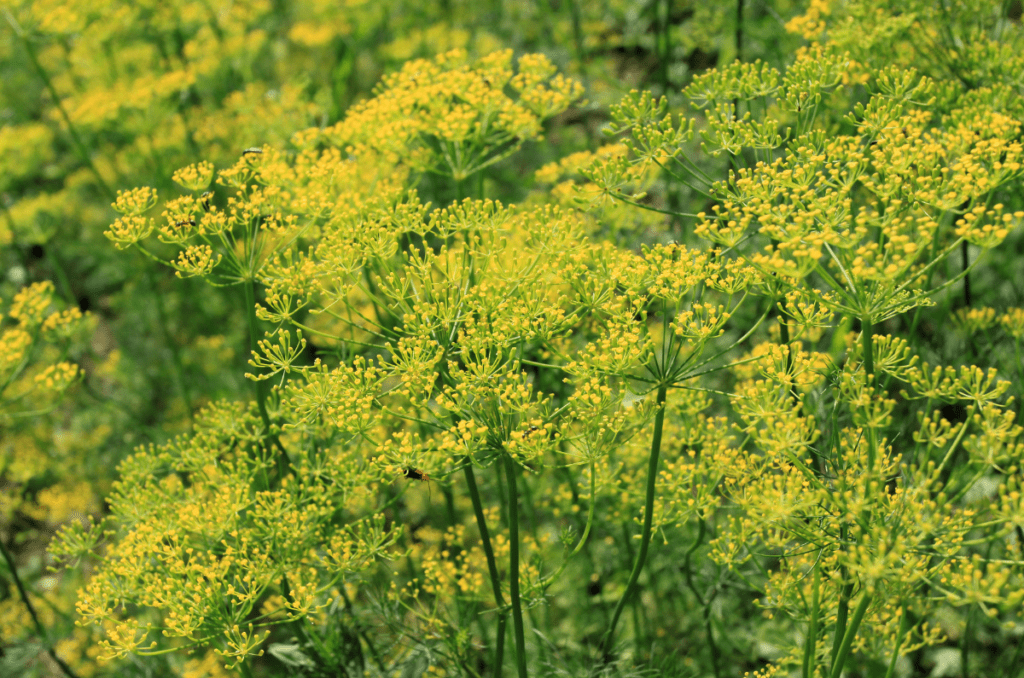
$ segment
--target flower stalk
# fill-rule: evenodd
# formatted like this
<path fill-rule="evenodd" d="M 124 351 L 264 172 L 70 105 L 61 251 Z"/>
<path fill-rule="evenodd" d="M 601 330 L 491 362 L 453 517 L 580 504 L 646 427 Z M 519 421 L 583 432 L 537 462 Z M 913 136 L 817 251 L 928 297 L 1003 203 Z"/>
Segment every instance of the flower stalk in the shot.
<path fill-rule="evenodd" d="M 667 395 L 667 385 L 663 384 L 658 389 L 656 399 L 657 412 L 655 419 L 648 469 L 648 476 L 645 503 L 644 520 L 640 548 L 636 555 L 635 562 L 625 589 L 615 609 L 602 643 L 602 652 L 605 658 L 609 659 L 616 626 L 625 606 L 632 595 L 645 563 L 650 542 L 657 476 L 665 414 L 665 403 Z"/>

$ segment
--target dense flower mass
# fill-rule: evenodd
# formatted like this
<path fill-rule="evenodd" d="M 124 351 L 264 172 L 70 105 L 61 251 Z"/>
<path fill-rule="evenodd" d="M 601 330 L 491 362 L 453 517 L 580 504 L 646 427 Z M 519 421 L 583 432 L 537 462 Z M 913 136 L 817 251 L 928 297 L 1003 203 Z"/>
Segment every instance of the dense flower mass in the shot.
<path fill-rule="evenodd" d="M 1019 653 L 1007 652 L 1022 630 L 1024 511 L 1018 474 L 1024 462 L 1024 292 L 1018 271 L 1024 218 L 1024 40 L 1019 3 L 812 2 L 705 7 L 612 0 L 550 3 L 182 2 L 113 8 L 78 2 L 21 2 L 2 9 L 0 144 L 0 536 L 6 582 L 0 593 L 1 674 L 36 676 L 237 676 L 733 675 L 838 678 L 842 675 L 1015 675 Z"/>

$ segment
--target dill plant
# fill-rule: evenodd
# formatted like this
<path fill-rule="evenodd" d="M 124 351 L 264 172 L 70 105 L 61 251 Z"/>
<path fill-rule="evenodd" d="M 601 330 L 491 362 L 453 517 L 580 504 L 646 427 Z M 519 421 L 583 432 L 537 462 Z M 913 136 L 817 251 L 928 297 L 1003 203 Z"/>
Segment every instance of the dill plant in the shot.
<path fill-rule="evenodd" d="M 0 452 L 0 468 L 11 483 L 38 484 L 41 479 L 59 474 L 67 466 L 78 466 L 79 478 L 69 475 L 37 491 L 40 497 L 34 502 L 5 487 L 3 492 L 4 512 L 8 517 L 20 509 L 36 520 L 57 523 L 95 510 L 85 477 L 88 473 L 69 450 L 59 457 L 46 449 L 44 422 L 59 425 L 61 396 L 81 379 L 81 369 L 75 361 L 91 320 L 75 306 L 65 307 L 56 297 L 53 284 L 47 281 L 23 286 L 0 309 L 0 431 L 4 440 Z M 51 601 L 34 591 L 19 575 L 14 555 L 4 539 L 0 544 L 5 570 L 11 581 L 10 596 L 0 604 L 0 616 L 4 621 L 4 641 L 12 643 L 22 639 L 27 631 L 37 633 L 46 651 L 58 666 L 70 670 L 56 651 L 56 639 L 50 629 L 60 627 L 69 609 L 50 606 Z"/>
<path fill-rule="evenodd" d="M 456 184 L 541 131 L 538 123 L 579 97 L 578 85 L 555 74 L 545 58 L 523 56 L 513 72 L 509 51 L 468 63 L 460 52 L 408 65 L 338 126 L 296 135 L 299 151 L 289 157 L 268 147 L 246 151 L 235 165 L 218 173 L 218 183 L 230 190 L 222 209 L 206 189 L 213 176 L 209 163 L 186 167 L 174 175 L 177 182 L 194 193 L 166 202 L 161 227 L 145 214 L 157 201 L 151 188 L 120 193 L 114 207 L 124 215 L 107 232 L 117 245 L 139 245 L 151 232 L 166 243 L 184 246 L 172 265 L 181 277 L 200 276 L 217 285 L 242 284 L 254 350 L 252 377 L 260 387 L 249 418 L 237 406 L 214 406 L 200 424 L 198 436 L 138 454 L 124 464 L 111 503 L 124 536 L 89 585 L 78 611 L 91 620 L 111 622 L 107 643 L 112 654 L 167 652 L 146 639 L 156 629 L 194 645 L 209 645 L 244 670 L 266 636 L 261 627 L 303 620 L 343 575 L 367 568 L 401 536 L 400 526 L 384 526 L 372 487 L 416 468 L 435 476 L 458 464 L 466 475 L 478 519 L 483 516 L 471 466 L 503 462 L 514 516 L 517 461 L 533 459 L 558 436 L 547 399 L 533 392 L 520 365 L 525 345 L 555 341 L 575 322 L 572 311 L 551 303 L 559 282 L 549 279 L 560 258 L 569 257 L 578 239 L 574 217 L 543 209 L 520 213 L 490 201 L 466 201 L 435 212 L 420 203 L 407 178 L 426 171 L 445 172 Z M 517 662 L 524 673 L 526 660 L 518 575 L 516 521 L 510 519 L 509 562 Z M 336 366 L 302 364 L 303 332 L 344 346 L 344 360 Z M 126 601 L 163 612 L 150 621 L 143 613 L 122 619 L 114 610 Z M 253 610 L 271 588 L 284 597 L 284 609 Z M 385 115 L 396 133 L 380 136 L 366 124 Z M 279 326 L 270 339 L 256 342 L 259 320 Z M 496 602 L 504 599 L 491 553 L 490 582 Z M 161 551 L 167 541 L 179 545 L 155 561 L 140 556 Z M 584 411 L 608 407 L 607 396 L 594 396 Z M 257 284 L 267 289 L 259 308 L 254 304 Z M 173 520 L 158 530 L 154 523 L 162 514 Z M 295 518 L 279 520 L 290 506 Z M 454 646 L 455 660 L 467 649 Z"/>
<path fill-rule="evenodd" d="M 898 657 L 943 643 L 942 609 L 976 607 L 997 618 L 1019 602 L 1019 412 L 993 371 L 935 354 L 915 330 L 929 321 L 928 308 L 984 271 L 982 253 L 1000 245 L 1020 222 L 1020 105 L 1011 76 L 1018 30 L 997 16 L 977 30 L 923 8 L 899 17 L 881 2 L 858 5 L 865 28 L 843 32 L 846 7 L 814 3 L 791 27 L 817 42 L 781 73 L 760 63 L 731 65 L 696 79 L 683 93 L 699 110 L 681 117 L 650 93 L 632 95 L 611 112 L 620 143 L 564 158 L 537 173 L 553 190 L 533 192 L 520 207 L 496 202 L 482 170 L 498 170 L 582 93 L 545 58 L 501 52 L 476 60 L 459 51 L 405 65 L 338 122 L 282 138 L 292 123 L 263 109 L 253 116 L 282 123 L 242 156 L 233 113 L 213 114 L 196 127 L 213 158 L 168 172 L 200 155 L 178 143 L 147 187 L 109 196 L 121 216 L 105 231 L 109 239 L 235 297 L 244 306 L 254 401 L 213 401 L 196 417 L 192 433 L 141 449 L 123 463 L 109 502 L 113 515 L 95 529 L 67 529 L 52 552 L 71 561 L 103 543 L 100 566 L 81 594 L 78 613 L 104 629 L 104 656 L 171 655 L 213 648 L 186 670 L 218 672 L 225 663 L 245 675 L 271 666 L 264 651 L 294 672 L 500 673 L 506 662 L 520 675 L 552 671 L 566 640 L 588 666 L 645 661 L 649 609 L 693 595 L 701 614 L 686 631 L 703 634 L 711 673 L 742 670 L 743 633 L 769 638 L 781 651 L 769 670 L 836 677 L 855 663 L 893 675 Z M 257 64 L 265 7 L 240 5 L 234 41 L 197 21 L 196 39 L 211 50 L 185 51 L 214 72 L 226 53 Z M 958 330 L 969 335 L 1001 327 L 1019 355 L 1020 309 L 981 307 L 956 314 Z M 737 590 L 778 616 L 728 634 L 714 606 Z M 293 24 L 287 39 L 314 51 L 332 44 L 329 9 Z M 928 39 L 963 46 L 968 68 L 933 61 L 913 42 L 922 28 Z M 349 43 L 339 53 L 331 105 L 340 115 L 357 64 Z M 587 51 L 580 8 L 569 2 L 555 29 L 573 35 L 579 60 Z M 857 50 L 860 29 L 887 40 L 897 28 L 897 50 Z M 158 100 L 194 74 L 187 68 L 142 91 Z M 359 45 L 373 42 L 379 7 L 366 4 Z M 230 99 L 239 110 L 264 106 L 254 86 Z M 667 33 L 658 36 L 665 88 L 672 45 Z M 91 107 L 76 111 L 68 130 L 87 129 Z M 577 580 L 588 575 L 598 593 L 583 601 Z M 583 608 L 606 615 L 562 624 Z M 80 158 L 101 186 L 105 168 Z M 296 90 L 296 115 L 312 111 Z"/>
<path fill-rule="evenodd" d="M 1015 201 L 1022 174 L 1019 104 L 1003 81 L 959 87 L 923 76 L 904 66 L 882 65 L 863 74 L 864 90 L 843 91 L 858 80 L 858 66 L 845 52 L 827 47 L 805 52 L 783 74 L 762 64 L 735 64 L 697 78 L 684 92 L 699 111 L 703 152 L 730 158 L 727 180 L 715 180 L 683 155 L 698 126 L 646 92 L 630 96 L 613 116 L 630 152 L 589 166 L 581 195 L 598 192 L 642 207 L 627 172 L 656 162 L 668 182 L 680 182 L 712 203 L 693 218 L 695 235 L 711 241 L 719 254 L 756 269 L 762 297 L 776 308 L 777 325 L 735 372 L 733 432 L 720 427 L 716 446 L 747 450 L 719 478 L 719 510 L 703 514 L 696 545 L 710 532 L 709 557 L 743 577 L 764 594 L 763 604 L 786 614 L 805 639 L 780 665 L 797 667 L 803 675 L 840 676 L 855 647 L 885 661 L 890 676 L 900 655 L 941 641 L 943 633 L 932 620 L 940 606 L 979 606 L 991 618 L 1013 609 L 1019 598 L 1020 562 L 1015 480 L 1021 447 L 1016 404 L 1005 396 L 1010 383 L 975 365 L 933 366 L 921 360 L 921 348 L 878 329 L 910 314 L 910 339 L 923 309 L 939 294 L 964 280 L 982 260 L 981 253 L 1000 244 L 1024 217 L 997 198 Z M 961 325 L 993 326 L 996 313 L 964 309 Z M 841 345 L 821 331 L 833 326 L 856 331 L 857 343 Z M 957 272 L 948 263 L 969 246 L 978 253 Z M 935 407 L 959 402 L 965 414 L 952 422 Z M 775 554 L 771 570 L 760 563 L 762 549 Z M 912 426 L 893 420 L 898 405 Z"/>

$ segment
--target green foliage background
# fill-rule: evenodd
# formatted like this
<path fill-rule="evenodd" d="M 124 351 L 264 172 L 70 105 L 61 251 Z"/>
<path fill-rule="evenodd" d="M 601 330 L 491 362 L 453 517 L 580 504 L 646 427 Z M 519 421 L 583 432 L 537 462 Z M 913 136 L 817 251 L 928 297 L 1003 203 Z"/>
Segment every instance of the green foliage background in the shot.
<path fill-rule="evenodd" d="M 584 2 L 203 2 L 8 2 L 0 10 L 0 538 L 4 553 L 0 591 L 0 676 L 482 676 L 486 675 L 831 676 L 1017 675 L 1024 673 L 1020 399 L 1023 395 L 1024 37 L 1020 1 Z"/>

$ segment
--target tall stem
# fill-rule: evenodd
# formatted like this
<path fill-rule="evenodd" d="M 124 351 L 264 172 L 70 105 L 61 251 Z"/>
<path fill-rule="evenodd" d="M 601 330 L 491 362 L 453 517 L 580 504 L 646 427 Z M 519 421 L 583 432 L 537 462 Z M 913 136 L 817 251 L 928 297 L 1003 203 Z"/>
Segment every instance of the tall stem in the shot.
<path fill-rule="evenodd" d="M 602 651 L 606 659 L 610 657 L 610 651 L 616 626 L 623 610 L 632 594 L 645 563 L 650 542 L 657 474 L 665 413 L 665 402 L 667 394 L 667 385 L 663 385 L 658 388 L 656 403 L 658 410 L 655 418 L 648 472 L 643 530 L 641 536 L 641 543 L 626 587 L 616 607 L 602 643 Z"/>
<path fill-rule="evenodd" d="M 270 388 L 268 381 L 259 379 L 256 383 L 257 406 L 269 444 L 276 448 L 275 460 L 277 475 L 275 482 L 279 483 L 291 470 L 290 458 L 278 435 L 271 431 L 271 424 L 267 404 Z M 250 340 L 250 351 L 254 354 L 258 347 L 258 326 L 255 307 L 255 283 L 253 279 L 248 279 L 243 283 Z M 270 487 L 269 481 L 265 478 L 266 485 Z"/>
<path fill-rule="evenodd" d="M 258 348 L 258 342 L 259 338 L 255 304 L 255 283 L 252 279 L 248 279 L 243 284 L 249 332 L 250 346 L 250 353 L 255 354 Z M 257 389 L 257 405 L 265 427 L 269 430 L 270 420 L 266 404 L 268 390 L 266 380 L 256 381 Z"/>
<path fill-rule="evenodd" d="M 852 583 L 844 581 L 848 574 L 845 566 L 840 566 L 840 579 L 841 583 L 840 588 L 833 645 L 831 652 L 831 665 L 835 666 L 847 628 L 847 621 L 849 610 L 849 602 L 853 587 Z M 848 529 L 844 524 L 840 529 L 840 542 L 846 542 Z"/>
<path fill-rule="evenodd" d="M 900 655 L 900 650 L 904 637 L 909 630 L 910 622 L 909 624 L 910 615 L 908 609 L 904 608 L 902 610 L 900 626 L 896 639 L 896 645 L 886 673 L 885 678 L 891 678 L 894 674 L 897 661 Z"/>
<path fill-rule="evenodd" d="M 496 637 L 495 660 L 495 676 L 500 678 L 503 655 L 507 618 L 505 614 L 499 611 L 506 605 L 501 591 L 500 579 L 479 492 L 471 461 L 467 458 L 463 458 L 463 469 L 475 515 L 483 549 L 485 554 L 495 602 L 499 612 L 498 627 Z"/>
<path fill-rule="evenodd" d="M 968 274 L 964 276 L 964 302 L 966 307 L 970 308 L 972 304 L 972 298 L 970 280 L 970 275 Z M 961 243 L 961 250 L 962 266 L 964 271 L 968 270 L 970 266 L 968 244 L 966 240 Z"/>
<path fill-rule="evenodd" d="M 858 628 L 871 601 L 871 595 L 867 592 L 865 592 L 853 614 L 832 667 L 831 678 L 840 678 Z"/>
<path fill-rule="evenodd" d="M 494 674 L 495 678 L 502 678 L 503 659 L 507 622 L 507 614 L 500 614 L 498 622 L 498 626 L 495 647 L 495 657 Z"/>
<path fill-rule="evenodd" d="M 870 318 L 861 318 L 862 330 L 861 335 L 866 384 L 869 389 L 874 388 L 875 378 L 875 372 L 873 356 L 873 324 Z M 876 431 L 874 426 L 869 426 L 867 431 L 868 441 L 868 473 L 872 472 L 874 468 L 877 449 Z"/>
<path fill-rule="evenodd" d="M 737 0 L 736 13 L 735 47 L 736 49 L 736 61 L 743 61 L 743 26 L 744 4 L 744 0 Z"/>
<path fill-rule="evenodd" d="M 873 321 L 869 318 L 861 318 L 862 330 L 861 336 L 863 357 L 866 377 L 866 384 L 873 387 L 875 370 L 873 356 Z"/>
<path fill-rule="evenodd" d="M 803 678 L 813 678 L 814 667 L 817 651 L 817 626 L 819 610 L 820 580 L 820 568 L 817 561 L 813 567 L 814 571 L 812 582 L 812 599 L 807 637 L 805 647 L 803 666 Z"/>
<path fill-rule="evenodd" d="M 528 678 L 525 647 L 525 637 L 519 587 L 519 541 L 518 518 L 518 498 L 515 463 L 510 455 L 506 453 L 503 456 L 505 471 L 509 494 L 508 499 L 510 552 L 509 554 L 510 594 L 516 649 L 516 661 L 519 678 Z"/>

